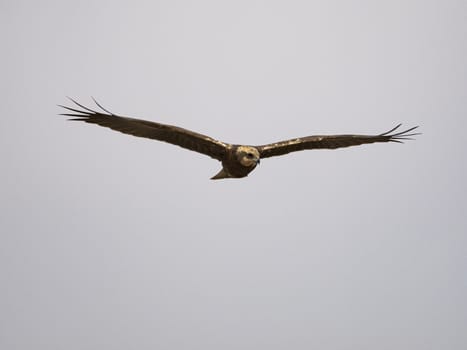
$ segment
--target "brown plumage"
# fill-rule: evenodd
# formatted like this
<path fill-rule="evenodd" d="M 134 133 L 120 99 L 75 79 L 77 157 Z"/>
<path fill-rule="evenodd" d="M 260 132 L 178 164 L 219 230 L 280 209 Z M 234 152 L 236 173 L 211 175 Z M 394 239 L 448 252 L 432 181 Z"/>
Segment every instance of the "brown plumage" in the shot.
<path fill-rule="evenodd" d="M 418 127 L 416 126 L 401 132 L 393 133 L 402 125 L 400 124 L 387 132 L 377 135 L 319 135 L 297 138 L 259 146 L 249 146 L 229 144 L 195 132 L 175 126 L 116 115 L 102 107 L 98 102 L 94 100 L 97 106 L 103 110 L 100 112 L 96 111 L 82 105 L 72 99 L 69 99 L 81 109 L 73 108 L 61 105 L 59 106 L 69 111 L 60 115 L 71 116 L 70 120 L 96 124 L 105 127 L 127 134 L 166 142 L 207 155 L 222 162 L 222 170 L 211 179 L 234 178 L 246 177 L 260 163 L 259 159 L 282 155 L 292 152 L 310 149 L 333 149 L 377 142 L 396 142 L 400 143 L 404 140 L 409 140 L 411 136 L 419 135 L 419 133 L 410 133 Z"/>

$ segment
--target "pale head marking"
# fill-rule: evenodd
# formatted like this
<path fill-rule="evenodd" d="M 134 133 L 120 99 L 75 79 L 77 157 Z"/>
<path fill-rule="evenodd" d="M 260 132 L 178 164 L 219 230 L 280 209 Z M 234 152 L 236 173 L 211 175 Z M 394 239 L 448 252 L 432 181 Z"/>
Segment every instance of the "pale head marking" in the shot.
<path fill-rule="evenodd" d="M 236 151 L 237 158 L 240 163 L 244 166 L 249 167 L 254 166 L 257 164 L 260 157 L 259 151 L 254 147 L 248 146 L 239 146 Z"/>

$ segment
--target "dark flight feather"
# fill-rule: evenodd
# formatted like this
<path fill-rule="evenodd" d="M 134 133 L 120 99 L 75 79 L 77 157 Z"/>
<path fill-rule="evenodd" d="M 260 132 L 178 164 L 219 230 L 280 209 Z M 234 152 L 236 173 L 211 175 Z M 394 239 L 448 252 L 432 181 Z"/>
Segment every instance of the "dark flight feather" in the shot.
<path fill-rule="evenodd" d="M 409 133 L 417 128 L 417 126 L 398 133 L 392 133 L 402 125 L 400 124 L 392 129 L 384 133 L 377 135 L 354 135 L 350 134 L 344 135 L 320 135 L 310 136 L 287 140 L 265 145 L 255 146 L 259 151 L 261 158 L 265 158 L 270 157 L 284 155 L 288 153 L 304 150 L 315 149 L 333 149 L 359 145 L 380 142 L 395 142 L 402 143 L 403 140 L 410 140 L 411 136 L 419 135 L 419 133 Z"/>
<path fill-rule="evenodd" d="M 105 127 L 127 134 L 135 136 L 153 139 L 170 143 L 194 151 L 207 155 L 215 159 L 220 160 L 224 158 L 228 144 L 216 140 L 204 135 L 185 129 L 175 126 L 143 120 L 116 115 L 102 107 L 96 100 L 94 100 L 97 106 L 102 109 L 105 113 L 98 112 L 82 105 L 74 100 L 70 98 L 72 102 L 82 109 L 82 110 L 61 105 L 59 106 L 73 113 L 62 113 L 61 115 L 72 117 L 69 120 L 96 124 Z"/>

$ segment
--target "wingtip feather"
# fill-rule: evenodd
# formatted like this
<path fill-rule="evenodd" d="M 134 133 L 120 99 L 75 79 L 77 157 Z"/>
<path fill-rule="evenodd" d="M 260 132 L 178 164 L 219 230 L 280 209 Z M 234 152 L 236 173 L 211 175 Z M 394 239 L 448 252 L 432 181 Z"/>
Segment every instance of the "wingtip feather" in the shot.
<path fill-rule="evenodd" d="M 114 115 L 114 114 L 105 108 L 92 96 L 91 97 L 96 105 L 100 108 L 107 113 L 111 114 L 109 115 Z"/>

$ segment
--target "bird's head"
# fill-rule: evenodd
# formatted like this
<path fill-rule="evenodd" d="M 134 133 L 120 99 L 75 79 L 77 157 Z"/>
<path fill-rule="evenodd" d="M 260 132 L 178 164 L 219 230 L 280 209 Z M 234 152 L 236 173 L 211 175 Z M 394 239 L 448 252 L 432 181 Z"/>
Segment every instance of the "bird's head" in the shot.
<path fill-rule="evenodd" d="M 260 156 L 259 152 L 255 147 L 249 146 L 239 146 L 236 151 L 236 156 L 240 164 L 246 167 L 254 167 L 258 164 L 260 163 Z"/>

